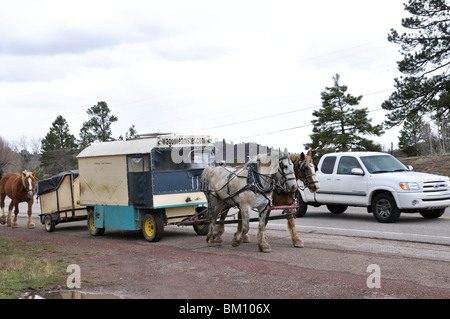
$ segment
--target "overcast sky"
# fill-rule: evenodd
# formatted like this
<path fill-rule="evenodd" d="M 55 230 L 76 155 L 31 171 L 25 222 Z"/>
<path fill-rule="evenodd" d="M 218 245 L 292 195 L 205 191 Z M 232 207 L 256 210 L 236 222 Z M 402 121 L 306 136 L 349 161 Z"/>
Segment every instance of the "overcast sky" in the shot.
<path fill-rule="evenodd" d="M 253 141 L 270 146 L 286 147 L 292 152 L 302 152 L 304 143 L 310 142 L 312 111 L 321 105 L 320 93 L 333 84 L 332 75 L 341 74 L 341 84 L 347 84 L 352 95 L 364 95 L 360 106 L 369 108 L 373 124 L 381 123 L 385 116 L 380 104 L 392 93 L 395 76 L 399 76 L 396 63 L 400 58 L 399 47 L 386 41 L 390 28 L 400 29 L 401 19 L 407 16 L 401 0 L 364 1 L 360 0 L 284 1 L 211 0 L 207 1 L 157 1 L 149 0 L 105 1 L 93 0 L 85 1 L 1 0 L 0 8 L 0 136 L 10 142 L 15 142 L 22 136 L 31 139 L 43 138 L 59 114 L 68 121 L 71 133 L 78 137 L 83 122 L 88 120 L 86 109 L 104 100 L 119 119 L 112 127 L 114 136 L 123 135 L 133 123 L 139 133 L 168 132 L 211 135 L 214 140 Z M 391 141 L 397 144 L 398 128 L 375 140 L 389 147 Z"/>

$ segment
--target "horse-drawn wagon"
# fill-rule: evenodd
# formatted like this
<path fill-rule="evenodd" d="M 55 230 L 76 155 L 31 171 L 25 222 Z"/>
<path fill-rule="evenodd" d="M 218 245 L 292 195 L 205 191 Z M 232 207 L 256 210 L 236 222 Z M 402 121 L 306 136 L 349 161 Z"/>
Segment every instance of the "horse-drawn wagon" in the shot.
<path fill-rule="evenodd" d="M 45 225 L 45 229 L 49 232 L 54 231 L 57 224 L 67 222 L 83 220 L 86 220 L 87 216 L 87 212 L 86 207 L 80 205 L 79 177 L 79 172 L 76 170 L 72 170 L 63 172 L 37 183 L 37 193 L 40 199 L 41 214 L 39 215 L 41 223 Z"/>
<path fill-rule="evenodd" d="M 91 235 L 102 235 L 105 229 L 142 230 L 144 237 L 149 241 L 159 241 L 163 235 L 164 225 L 171 224 L 179 225 L 187 218 L 198 215 L 197 213 L 207 202 L 205 195 L 201 190 L 201 174 L 203 169 L 214 162 L 214 149 L 209 136 L 192 136 L 156 135 L 125 141 L 117 141 L 93 144 L 82 151 L 78 156 L 81 205 L 86 207 L 88 214 L 88 228 Z M 194 228 L 197 233 L 202 235 L 206 234 L 206 226 L 195 223 Z"/>

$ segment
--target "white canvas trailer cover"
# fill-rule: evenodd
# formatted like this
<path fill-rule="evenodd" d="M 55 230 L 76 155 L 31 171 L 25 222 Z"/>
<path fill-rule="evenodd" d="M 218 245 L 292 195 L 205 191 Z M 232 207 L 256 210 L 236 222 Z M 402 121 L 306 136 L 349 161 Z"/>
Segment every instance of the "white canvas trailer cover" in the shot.
<path fill-rule="evenodd" d="M 56 225 L 60 223 L 74 221 L 85 220 L 87 217 L 87 212 L 86 207 L 80 205 L 80 199 L 79 174 L 78 170 L 68 170 L 60 173 L 47 179 L 37 182 L 37 193 L 39 197 L 41 212 L 40 217 L 41 223 L 45 225 L 46 230 L 50 232 L 54 230 Z"/>

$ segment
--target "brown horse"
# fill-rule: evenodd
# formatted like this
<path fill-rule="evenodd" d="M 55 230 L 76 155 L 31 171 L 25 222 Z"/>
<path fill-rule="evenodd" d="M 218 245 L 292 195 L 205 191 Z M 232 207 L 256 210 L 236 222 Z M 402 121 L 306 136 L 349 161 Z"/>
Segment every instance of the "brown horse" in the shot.
<path fill-rule="evenodd" d="M 306 187 L 312 192 L 317 192 L 320 186 L 315 173 L 316 171 L 316 166 L 313 161 L 311 151 L 308 151 L 306 155 L 302 152 L 301 154 L 290 154 L 290 158 L 294 166 L 294 171 L 296 179 L 302 181 L 305 187 Z M 284 192 L 281 190 L 273 192 L 272 205 L 274 206 L 291 205 L 295 202 L 296 192 Z M 287 220 L 287 228 L 291 236 L 294 247 L 302 248 L 304 245 L 303 240 L 297 235 L 293 211 L 294 210 L 290 210 Z M 223 220 L 226 218 L 228 212 L 224 212 L 219 219 Z M 270 208 L 266 216 L 265 224 L 267 225 L 268 219 L 271 211 Z M 248 234 L 247 233 L 243 240 L 245 242 L 249 242 Z M 224 231 L 224 225 L 221 225 L 220 236 Z M 241 223 L 238 223 L 238 232 L 242 228 Z M 238 214 L 238 219 L 242 219 L 240 210 Z"/>
<path fill-rule="evenodd" d="M 320 186 L 315 173 L 316 171 L 316 167 L 312 159 L 312 154 L 309 150 L 306 155 L 302 152 L 301 154 L 290 154 L 290 157 L 294 165 L 294 170 L 296 179 L 302 181 L 305 187 L 307 187 L 312 193 L 317 192 Z M 292 205 L 295 201 L 296 193 L 288 193 L 281 191 L 274 191 L 272 201 L 272 206 Z M 304 246 L 303 241 L 297 234 L 296 230 L 293 210 L 291 209 L 289 213 L 290 214 L 287 220 L 287 228 L 291 236 L 294 247 L 300 248 Z M 270 209 L 266 217 L 266 226 L 268 221 L 267 219 L 269 216 L 271 211 Z"/>
<path fill-rule="evenodd" d="M 0 216 L 0 223 L 5 225 L 5 218 L 6 220 L 7 226 L 11 226 L 14 228 L 18 227 L 17 216 L 19 212 L 19 202 L 28 202 L 28 221 L 27 226 L 30 230 L 35 227 L 31 217 L 32 213 L 32 206 L 34 201 L 33 194 L 35 187 L 35 171 L 33 172 L 23 171 L 22 174 L 10 173 L 5 175 L 0 181 L 0 204 L 2 212 L 2 216 Z M 6 219 L 4 209 L 6 196 L 8 196 L 11 200 L 7 217 Z M 11 223 L 11 215 L 13 207 L 15 206 L 14 217 Z"/>

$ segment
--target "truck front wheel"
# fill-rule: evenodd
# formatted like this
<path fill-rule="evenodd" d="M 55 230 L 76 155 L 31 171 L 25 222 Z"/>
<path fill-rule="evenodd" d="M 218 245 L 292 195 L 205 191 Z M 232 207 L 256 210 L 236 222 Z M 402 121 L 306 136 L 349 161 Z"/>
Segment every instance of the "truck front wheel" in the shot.
<path fill-rule="evenodd" d="M 374 216 L 379 222 L 384 223 L 392 223 L 398 220 L 400 216 L 400 212 L 392 195 L 388 193 L 381 193 L 374 197 L 372 204 L 372 209 Z"/>
<path fill-rule="evenodd" d="M 159 214 L 153 213 L 149 213 L 145 215 L 144 216 L 142 222 L 142 231 L 144 236 L 147 241 L 152 242 L 158 242 L 162 237 L 164 229 L 164 225 L 162 220 Z"/>

